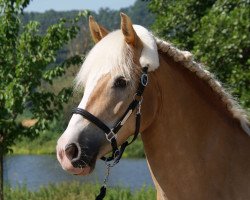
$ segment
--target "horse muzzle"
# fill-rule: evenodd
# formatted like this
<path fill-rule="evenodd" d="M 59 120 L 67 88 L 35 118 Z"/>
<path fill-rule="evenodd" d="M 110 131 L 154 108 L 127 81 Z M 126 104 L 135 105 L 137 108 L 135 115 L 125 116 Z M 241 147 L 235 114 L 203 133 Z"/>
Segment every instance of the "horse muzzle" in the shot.
<path fill-rule="evenodd" d="M 57 158 L 63 169 L 72 174 L 77 175 L 83 175 L 83 176 L 88 174 L 91 173 L 94 168 L 96 160 L 96 154 L 89 154 L 89 152 L 84 150 L 84 147 L 78 143 L 77 142 L 67 143 L 66 146 L 64 140 L 65 139 L 61 138 L 58 140 L 57 149 Z"/>

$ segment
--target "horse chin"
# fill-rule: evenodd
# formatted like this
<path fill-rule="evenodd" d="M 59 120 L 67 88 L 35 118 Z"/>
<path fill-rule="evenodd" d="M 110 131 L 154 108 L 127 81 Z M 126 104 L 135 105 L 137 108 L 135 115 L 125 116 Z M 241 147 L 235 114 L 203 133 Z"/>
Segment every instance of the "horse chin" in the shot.
<path fill-rule="evenodd" d="M 85 176 L 91 173 L 93 170 L 90 166 L 87 166 L 83 168 L 75 168 L 75 170 L 73 171 L 75 171 L 74 175 L 81 176 Z"/>
<path fill-rule="evenodd" d="M 73 170 L 73 174 L 79 176 L 84 176 L 88 175 L 93 172 L 93 171 L 95 167 L 95 163 L 87 165 L 84 167 L 80 168 L 76 168 L 72 167 L 74 168 Z"/>
<path fill-rule="evenodd" d="M 70 163 L 65 164 L 67 163 L 61 163 L 63 169 L 71 174 L 79 176 L 85 176 L 91 173 L 94 169 L 95 168 L 89 165 L 87 165 L 81 168 L 75 167 L 69 162 Z"/>

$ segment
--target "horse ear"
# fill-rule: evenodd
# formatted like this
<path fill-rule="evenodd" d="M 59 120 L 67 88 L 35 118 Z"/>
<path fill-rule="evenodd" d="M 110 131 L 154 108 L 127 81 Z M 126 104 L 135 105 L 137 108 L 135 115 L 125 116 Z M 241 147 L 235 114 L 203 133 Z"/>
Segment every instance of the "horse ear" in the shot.
<path fill-rule="evenodd" d="M 123 33 L 125 40 L 129 45 L 136 46 L 137 42 L 138 38 L 139 39 L 133 27 L 132 21 L 131 20 L 126 14 L 122 13 L 120 13 L 121 19 L 121 29 Z"/>
<path fill-rule="evenodd" d="M 92 38 L 96 44 L 98 42 L 109 33 L 109 31 L 101 25 L 100 25 L 96 22 L 92 16 L 89 16 L 89 26 Z"/>

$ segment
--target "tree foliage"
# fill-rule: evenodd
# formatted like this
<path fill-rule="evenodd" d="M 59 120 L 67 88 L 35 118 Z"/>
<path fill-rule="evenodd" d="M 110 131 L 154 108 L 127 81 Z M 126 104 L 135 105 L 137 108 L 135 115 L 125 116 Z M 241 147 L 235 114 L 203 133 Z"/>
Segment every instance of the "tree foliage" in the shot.
<path fill-rule="evenodd" d="M 208 1 L 200 0 L 181 0 L 177 1 L 171 0 L 152 0 L 150 4 L 150 8 L 156 15 L 156 20 L 153 26 L 154 31 L 161 36 L 166 39 L 171 39 L 171 43 L 172 42 L 179 46 L 183 48 L 192 49 L 193 47 L 193 40 L 192 36 L 200 27 L 200 21 L 203 17 L 213 5 L 216 0 L 206 0 Z"/>
<path fill-rule="evenodd" d="M 52 92 L 46 91 L 40 87 L 42 82 L 46 82 L 52 86 L 54 79 L 61 76 L 65 73 L 65 69 L 71 65 L 75 65 L 81 63 L 81 56 L 76 56 L 72 57 L 61 63 L 56 63 L 56 57 L 59 50 L 78 34 L 79 28 L 77 25 L 82 16 L 86 16 L 87 13 L 81 13 L 72 20 L 68 20 L 62 19 L 56 24 L 49 26 L 44 35 L 41 35 L 39 30 L 40 24 L 35 21 L 31 21 L 24 26 L 21 22 L 20 15 L 28 4 L 30 0 L 0 0 L 0 7 L 1 11 L 0 20 L 0 87 L 0 105 L 1 109 L 0 114 L 0 151 L 1 155 L 5 154 L 9 151 L 15 140 L 23 136 L 32 137 L 37 136 L 41 130 L 46 129 L 51 120 L 58 116 L 62 108 L 63 103 L 68 101 L 71 92 L 71 88 L 64 88 L 56 94 Z M 34 126 L 28 127 L 24 127 L 18 119 L 20 115 L 29 110 L 37 121 Z"/>
<path fill-rule="evenodd" d="M 221 0 L 216 2 L 206 16 L 202 18 L 199 32 L 194 34 L 195 45 L 194 50 L 195 54 L 200 58 L 202 62 L 207 63 L 211 70 L 216 73 L 220 80 L 232 86 L 234 94 L 238 96 L 243 104 L 248 108 L 250 108 L 250 22 L 250 0 L 239 0 L 223 1 Z"/>
<path fill-rule="evenodd" d="M 210 0 L 206 1 L 198 0 L 181 0 L 177 1 L 169 0 L 152 0 L 150 4 L 151 9 L 156 15 L 156 22 L 153 26 L 154 30 L 162 37 L 170 41 L 181 48 L 187 49 L 193 52 L 199 60 L 203 62 L 224 83 L 230 86 L 234 95 L 238 97 L 243 105 L 248 109 L 250 105 L 250 25 L 249 21 L 250 17 L 250 0 Z"/>

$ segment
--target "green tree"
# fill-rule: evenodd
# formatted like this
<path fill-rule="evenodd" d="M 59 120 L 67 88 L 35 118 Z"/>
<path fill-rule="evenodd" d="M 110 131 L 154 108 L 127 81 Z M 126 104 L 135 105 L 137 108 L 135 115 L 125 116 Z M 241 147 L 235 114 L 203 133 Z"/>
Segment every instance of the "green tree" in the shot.
<path fill-rule="evenodd" d="M 64 74 L 67 67 L 81 63 L 81 57 L 77 56 L 71 57 L 59 64 L 55 62 L 58 51 L 67 43 L 76 36 L 79 30 L 77 24 L 81 17 L 87 15 L 87 13 L 81 13 L 75 18 L 68 21 L 61 19 L 57 24 L 51 25 L 43 36 L 39 32 L 39 23 L 34 21 L 29 22 L 26 26 L 22 25 L 20 18 L 24 8 L 29 4 L 30 0 L 0 0 L 0 93 L 0 176 L 0 199 L 3 200 L 3 156 L 11 150 L 10 148 L 15 142 L 18 139 L 25 136 L 31 138 L 37 137 L 41 131 L 47 128 L 51 120 L 58 117 L 64 102 L 67 102 L 71 94 L 71 88 L 65 88 L 58 92 L 57 94 L 43 90 L 41 86 L 41 82 L 46 82 L 52 85 L 54 78 L 59 77 Z M 26 110 L 32 113 L 32 118 L 37 120 L 34 126 L 28 127 L 23 126 L 18 119 Z"/>
<path fill-rule="evenodd" d="M 152 27 L 156 33 L 162 37 L 162 38 L 171 40 L 171 42 L 180 47 L 192 50 L 194 43 L 192 35 L 200 28 L 200 21 L 206 14 L 211 8 L 216 1 L 217 0 L 206 0 L 208 1 L 200 0 L 177 0 L 179 1 L 171 0 L 152 0 L 149 5 L 152 12 L 156 14 L 156 20 Z"/>
<path fill-rule="evenodd" d="M 194 52 L 201 61 L 207 65 L 217 75 L 219 79 L 231 86 L 233 94 L 239 98 L 241 102 L 246 108 L 250 109 L 250 22 L 250 0 L 217 0 L 206 16 L 203 17 L 200 24 L 200 29 L 193 36 L 194 42 L 195 40 Z"/>
<path fill-rule="evenodd" d="M 227 85 L 230 85 L 233 94 L 239 98 L 242 105 L 249 109 L 250 105 L 250 25 L 249 21 L 250 17 L 250 0 L 210 0 L 206 1 L 200 0 L 181 0 L 177 1 L 169 0 L 152 0 L 150 3 L 150 8 L 156 15 L 156 22 L 153 26 L 154 31 L 165 39 L 169 40 L 176 45 L 182 48 L 192 51 L 198 59 L 202 61 L 221 81 Z"/>

